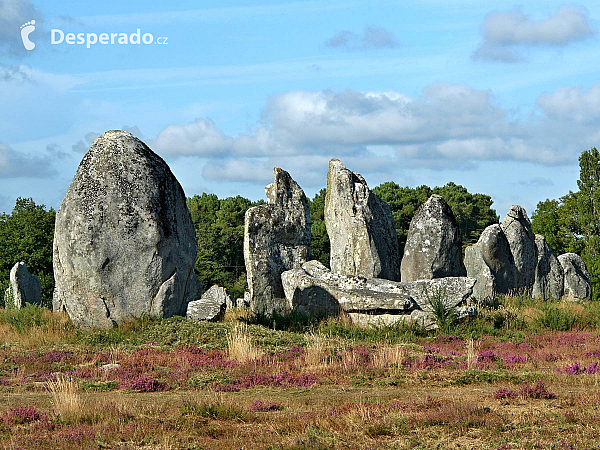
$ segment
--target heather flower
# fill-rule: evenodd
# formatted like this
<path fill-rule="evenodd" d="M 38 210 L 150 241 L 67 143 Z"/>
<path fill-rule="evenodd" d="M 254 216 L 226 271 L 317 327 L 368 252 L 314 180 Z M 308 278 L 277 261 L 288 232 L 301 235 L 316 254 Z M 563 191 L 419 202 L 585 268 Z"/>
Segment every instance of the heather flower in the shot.
<path fill-rule="evenodd" d="M 143 375 L 141 375 L 131 379 L 122 381 L 120 385 L 120 389 L 130 389 L 139 392 L 159 392 L 163 391 L 168 390 L 168 386 L 165 384 L 151 377 Z"/>
<path fill-rule="evenodd" d="M 2 417 L 3 422 L 10 425 L 23 424 L 34 422 L 40 420 L 41 415 L 34 407 L 30 405 L 26 407 L 21 405 L 19 405 L 9 411 L 4 413 Z"/>
<path fill-rule="evenodd" d="M 507 388 L 501 388 L 493 393 L 494 397 L 498 399 L 503 399 L 514 398 L 518 395 L 517 394 L 516 392 Z"/>
<path fill-rule="evenodd" d="M 285 408 L 280 404 L 272 402 L 262 402 L 261 400 L 257 400 L 251 405 L 250 410 L 254 412 L 266 412 L 279 411 Z"/>

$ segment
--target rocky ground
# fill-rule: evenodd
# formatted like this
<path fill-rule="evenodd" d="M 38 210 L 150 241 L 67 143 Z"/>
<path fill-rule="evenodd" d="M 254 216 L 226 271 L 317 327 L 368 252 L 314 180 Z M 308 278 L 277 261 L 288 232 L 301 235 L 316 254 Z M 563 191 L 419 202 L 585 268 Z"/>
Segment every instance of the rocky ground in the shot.
<path fill-rule="evenodd" d="M 600 422 L 600 305 L 537 301 L 521 297 L 504 299 L 495 309 L 484 309 L 478 318 L 459 325 L 444 322 L 438 331 L 428 332 L 404 325 L 362 328 L 350 324 L 343 318 L 311 323 L 298 319 L 265 324 L 252 324 L 242 310 L 228 312 L 223 323 L 190 322 L 182 318 L 138 320 L 114 330 L 76 330 L 65 316 L 36 307 L 0 311 L 0 445 L 4 448 L 165 448 L 373 449 L 378 448 L 559 448 L 596 448 Z"/>

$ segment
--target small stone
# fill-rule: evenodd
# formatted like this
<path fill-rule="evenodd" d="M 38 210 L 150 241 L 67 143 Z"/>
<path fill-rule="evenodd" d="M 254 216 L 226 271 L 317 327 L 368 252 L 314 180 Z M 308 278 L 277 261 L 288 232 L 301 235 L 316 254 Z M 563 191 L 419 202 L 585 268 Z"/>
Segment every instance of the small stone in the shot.
<path fill-rule="evenodd" d="M 226 288 L 216 285 L 214 285 L 209 289 L 202 295 L 202 299 L 206 300 L 209 299 L 219 304 L 224 303 L 226 304 L 226 308 L 229 309 L 235 307 L 235 302 L 232 295 L 228 292 Z"/>
<path fill-rule="evenodd" d="M 120 368 L 120 364 L 115 363 L 111 363 L 109 364 L 105 364 L 100 367 L 101 371 L 105 372 L 106 373 L 111 371 Z"/>
<path fill-rule="evenodd" d="M 42 305 L 41 286 L 41 282 L 37 276 L 30 274 L 24 262 L 19 262 L 14 265 L 10 272 L 10 287 L 5 294 L 5 304 L 9 307 L 20 309 L 28 303 L 31 304 Z"/>

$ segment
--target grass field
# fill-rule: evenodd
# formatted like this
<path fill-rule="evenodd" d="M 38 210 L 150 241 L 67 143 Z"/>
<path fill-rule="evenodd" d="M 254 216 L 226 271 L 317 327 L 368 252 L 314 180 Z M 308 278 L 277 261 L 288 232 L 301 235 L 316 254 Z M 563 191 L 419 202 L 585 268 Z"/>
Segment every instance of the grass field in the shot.
<path fill-rule="evenodd" d="M 229 312 L 223 323 L 196 323 L 181 318 L 139 320 L 113 330 L 76 330 L 65 317 L 31 305 L 21 310 L 0 310 L 0 447 L 10 449 L 62 448 L 175 449 L 367 449 L 418 448 L 567 449 L 600 448 L 600 305 L 537 301 L 524 297 L 502 298 L 499 306 L 481 311 L 479 318 L 430 333 L 414 327 L 359 328 L 340 318 L 311 323 L 297 318 L 280 319 L 267 325 L 252 323 L 243 311 Z"/>

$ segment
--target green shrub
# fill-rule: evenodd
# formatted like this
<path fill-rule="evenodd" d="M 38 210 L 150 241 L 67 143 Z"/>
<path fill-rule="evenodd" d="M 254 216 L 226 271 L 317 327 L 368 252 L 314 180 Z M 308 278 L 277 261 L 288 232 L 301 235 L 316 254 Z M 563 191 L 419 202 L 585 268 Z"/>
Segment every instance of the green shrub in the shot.
<path fill-rule="evenodd" d="M 569 331 L 577 324 L 577 317 L 568 309 L 559 308 L 556 304 L 548 302 L 549 303 L 543 303 L 538 306 L 540 313 L 534 317 L 534 324 L 540 328 L 547 328 L 554 331 Z"/>

